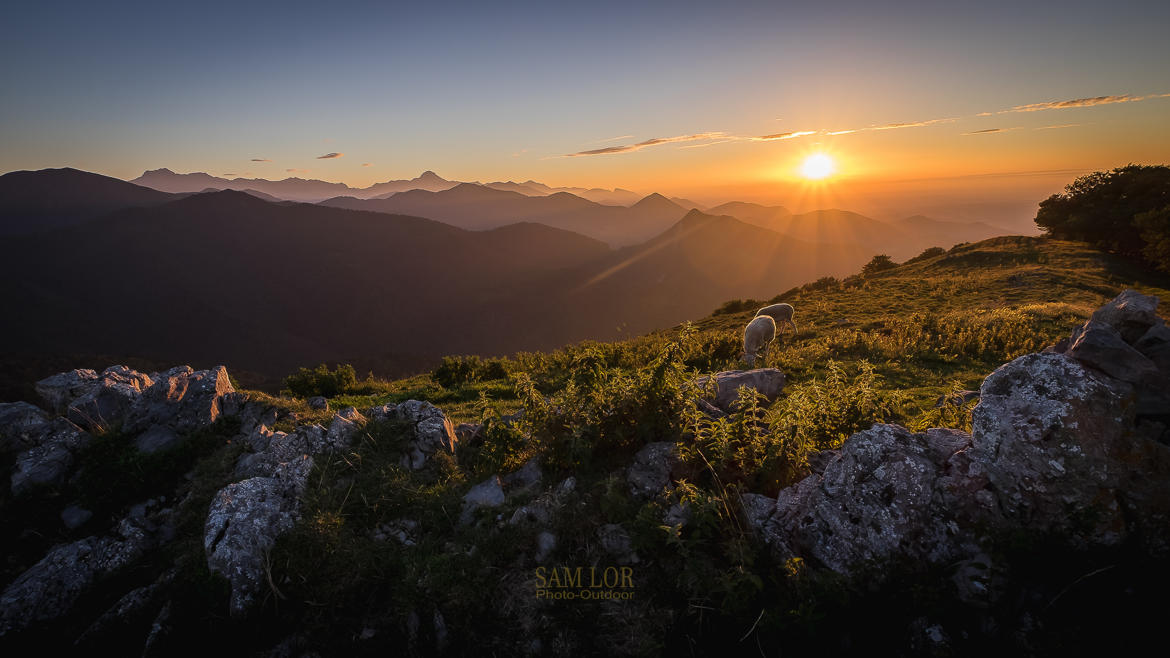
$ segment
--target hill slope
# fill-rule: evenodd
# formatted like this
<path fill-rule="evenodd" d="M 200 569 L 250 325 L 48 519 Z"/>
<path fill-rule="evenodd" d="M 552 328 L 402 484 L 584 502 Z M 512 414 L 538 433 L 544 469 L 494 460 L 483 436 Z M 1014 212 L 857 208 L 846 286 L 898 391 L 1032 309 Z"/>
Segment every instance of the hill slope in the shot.
<path fill-rule="evenodd" d="M 80 223 L 115 210 L 132 207 L 157 205 L 175 200 L 177 196 L 109 177 L 68 168 L 33 171 L 16 171 L 0 176 L 0 235 L 10 235 L 47 230 Z"/>

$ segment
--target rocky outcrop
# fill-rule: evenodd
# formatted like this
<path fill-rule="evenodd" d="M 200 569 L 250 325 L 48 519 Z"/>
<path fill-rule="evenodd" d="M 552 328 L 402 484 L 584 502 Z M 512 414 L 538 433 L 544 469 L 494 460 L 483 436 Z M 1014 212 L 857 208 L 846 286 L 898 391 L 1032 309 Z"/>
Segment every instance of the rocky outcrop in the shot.
<path fill-rule="evenodd" d="M 150 377 L 154 383 L 143 391 L 134 402 L 125 419 L 125 430 L 132 432 L 143 431 L 154 425 L 163 425 L 179 432 L 187 432 L 211 424 L 224 412 L 238 412 L 240 403 L 224 366 L 209 370 L 195 371 L 189 366 L 180 366 L 161 373 L 152 373 Z"/>
<path fill-rule="evenodd" d="M 746 519 L 782 557 L 803 557 L 845 574 L 863 565 L 893 558 L 933 562 L 974 560 L 982 553 L 981 544 L 998 533 L 1021 531 L 1059 534 L 1075 547 L 1103 547 L 1133 541 L 1155 554 L 1170 554 L 1170 447 L 1156 439 L 1165 427 L 1143 420 L 1143 395 L 1167 375 L 1140 347 L 1157 354 L 1164 342 L 1142 339 L 1164 325 L 1153 313 L 1158 300 L 1127 291 L 1101 309 L 1058 350 L 1023 356 L 997 369 L 983 381 L 970 433 L 937 429 L 916 434 L 896 425 L 877 425 L 850 437 L 820 472 L 780 492 L 776 500 L 748 493 L 742 500 Z"/>
<path fill-rule="evenodd" d="M 35 623 L 59 618 L 67 614 L 81 595 L 99 580 L 139 560 L 148 550 L 172 537 L 174 530 L 170 523 L 171 509 L 153 510 L 158 505 L 154 500 L 133 509 L 130 515 L 120 521 L 112 534 L 99 537 L 93 536 L 71 543 L 56 546 L 41 560 L 22 574 L 0 594 L 0 636 Z"/>
<path fill-rule="evenodd" d="M 211 503 L 204 528 L 204 547 L 209 570 L 225 575 L 231 585 L 230 612 L 236 616 L 244 615 L 264 588 L 265 559 L 278 537 L 292 529 L 300 518 L 301 500 L 316 456 L 344 449 L 367 419 L 351 407 L 336 413 L 328 429 L 316 424 L 298 427 L 291 433 L 269 431 L 264 424 L 257 425 L 247 440 L 255 452 L 242 455 L 236 465 L 235 476 L 246 478 L 221 489 Z"/>
<path fill-rule="evenodd" d="M 86 429 L 102 431 L 117 427 L 129 433 L 142 432 L 156 425 L 165 426 L 177 432 L 187 432 L 211 424 L 222 414 L 238 412 L 243 397 L 234 391 L 225 367 L 221 366 L 211 370 L 195 371 L 189 366 L 179 366 L 160 373 L 144 374 L 122 365 L 114 365 L 99 374 L 92 370 L 82 369 L 57 374 L 37 382 L 36 390 L 50 408 Z"/>
<path fill-rule="evenodd" d="M 711 401 L 718 409 L 729 413 L 734 410 L 734 404 L 738 397 L 740 388 L 745 386 L 757 390 L 766 400 L 766 404 L 773 402 L 778 398 L 786 382 L 785 375 L 779 370 L 772 367 L 742 371 L 740 370 L 720 372 L 708 377 L 700 377 L 695 382 L 703 391 L 713 387 L 713 394 Z M 711 383 L 711 376 L 715 382 Z"/>
<path fill-rule="evenodd" d="M 440 410 L 429 402 L 414 400 L 408 400 L 396 405 L 390 404 L 371 409 L 368 414 L 372 420 L 393 420 L 405 422 L 413 428 L 413 436 L 402 458 L 402 467 L 417 470 L 423 468 L 432 455 L 438 452 L 453 454 L 458 441 L 453 423 Z"/>
<path fill-rule="evenodd" d="M 105 429 L 121 423 L 130 407 L 153 382 L 150 377 L 120 364 L 108 368 L 99 375 L 94 370 L 80 369 L 54 375 L 36 383 L 35 388 L 51 409 L 78 424 L 91 430 Z"/>

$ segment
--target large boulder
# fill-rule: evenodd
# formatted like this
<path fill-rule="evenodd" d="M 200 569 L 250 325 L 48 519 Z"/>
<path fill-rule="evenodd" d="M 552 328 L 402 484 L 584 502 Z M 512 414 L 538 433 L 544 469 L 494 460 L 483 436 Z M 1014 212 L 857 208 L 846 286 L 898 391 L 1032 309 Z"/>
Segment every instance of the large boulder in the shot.
<path fill-rule="evenodd" d="M 936 430 L 916 435 L 897 425 L 876 425 L 849 438 L 821 475 L 813 475 L 782 491 L 775 501 L 754 495 L 744 497 L 745 515 L 762 536 L 784 557 L 805 556 L 844 574 L 865 563 L 900 556 L 936 561 L 954 558 L 968 539 L 953 525 L 952 501 L 942 480 L 951 457 L 969 443 L 970 437 L 958 431 Z"/>
<path fill-rule="evenodd" d="M 1135 529 L 1141 529 L 1146 540 L 1161 544 L 1170 540 L 1165 522 L 1170 508 L 1170 448 L 1135 431 L 1136 393 L 1132 384 L 1094 372 L 1075 359 L 1056 354 L 1032 354 L 1003 365 L 983 381 L 981 402 L 973 412 L 971 459 L 982 468 L 997 496 L 1000 509 L 1016 526 L 1062 533 L 1082 545 L 1115 545 L 1130 536 Z"/>
<path fill-rule="evenodd" d="M 738 398 L 740 387 L 746 387 L 754 389 L 764 396 L 768 403 L 774 402 L 779 396 L 786 382 L 785 375 L 780 370 L 773 368 L 762 368 L 762 369 L 726 371 L 717 373 L 709 377 L 701 377 L 696 380 L 696 384 L 705 390 L 712 386 L 714 390 L 711 400 L 715 407 L 725 412 L 733 412 L 733 404 Z M 715 382 L 710 384 L 713 377 Z"/>
<path fill-rule="evenodd" d="M 1159 301 L 1157 297 L 1142 294 L 1132 289 L 1126 289 L 1115 298 L 1098 309 L 1091 315 L 1091 320 L 1105 324 L 1115 329 L 1126 343 L 1134 343 L 1154 325 L 1163 323 L 1156 312 Z"/>
<path fill-rule="evenodd" d="M 229 401 L 235 406 L 234 390 L 225 367 L 221 366 L 210 370 L 195 371 L 189 366 L 179 366 L 161 373 L 152 373 L 153 385 L 143 391 L 126 414 L 124 428 L 131 432 L 144 431 L 155 425 L 163 425 L 182 433 L 191 431 L 211 424 L 223 413 Z"/>
<path fill-rule="evenodd" d="M 265 576 L 265 559 L 278 537 L 293 528 L 300 515 L 300 492 L 293 482 L 284 477 L 254 477 L 230 485 L 219 491 L 211 504 L 205 526 L 203 542 L 209 570 L 222 574 L 231 584 L 230 609 L 233 616 L 244 615 L 264 588 Z"/>

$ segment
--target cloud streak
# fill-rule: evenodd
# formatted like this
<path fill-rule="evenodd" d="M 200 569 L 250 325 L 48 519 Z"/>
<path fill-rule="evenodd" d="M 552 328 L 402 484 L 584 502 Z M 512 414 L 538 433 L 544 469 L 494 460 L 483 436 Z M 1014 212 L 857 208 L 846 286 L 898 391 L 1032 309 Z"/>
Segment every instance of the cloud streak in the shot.
<path fill-rule="evenodd" d="M 617 154 L 633 152 L 657 145 L 679 142 L 720 139 L 726 137 L 723 132 L 712 132 L 661 138 L 655 138 L 632 144 L 600 148 L 568 154 L 562 157 L 574 157 Z"/>
<path fill-rule="evenodd" d="M 996 112 L 980 112 L 972 115 L 883 124 L 853 129 L 833 130 L 796 130 L 758 136 L 743 136 L 731 135 L 721 132 L 712 132 L 651 139 L 635 143 L 586 150 L 560 156 L 550 156 L 541 159 L 619 154 L 635 152 L 649 147 L 676 142 L 707 142 L 699 144 L 689 144 L 678 148 L 701 148 L 724 143 L 741 141 L 764 142 L 787 140 L 816 135 L 827 136 L 837 136 L 864 132 L 893 130 L 933 126 L 952 123 L 962 120 L 986 117 L 1010 113 L 1026 113 L 1050 110 L 1134 102 L 1170 97 L 1170 92 L 1137 96 L 1128 94 L 1102 96 L 1020 105 Z M 963 135 L 992 134 L 1024 129 L 1024 125 L 1007 128 L 991 128 L 959 133 Z M 1087 124 L 1070 123 L 1033 128 L 1033 130 L 1044 130 L 1073 127 Z M 630 138 L 630 134 L 601 140 L 592 143 L 601 143 Z M 342 154 L 330 154 L 321 158 L 338 157 Z"/>
<path fill-rule="evenodd" d="M 872 126 L 867 130 L 888 130 L 929 126 L 944 123 L 956 122 L 957 118 L 941 118 L 939 119 L 933 119 L 914 122 L 896 123 L 888 124 L 880 126 Z"/>
<path fill-rule="evenodd" d="M 1142 101 L 1152 99 L 1170 97 L 1170 93 L 1163 94 L 1153 94 L 1141 96 L 1134 96 L 1129 94 L 1100 96 L 1059 101 L 1052 101 L 1015 106 L 1007 110 L 1003 110 L 998 113 L 1032 112 L 1056 109 L 1063 109 Z"/>
<path fill-rule="evenodd" d="M 764 141 L 787 140 L 817 134 L 818 131 L 791 131 L 767 135 L 751 138 L 755 141 Z"/>
<path fill-rule="evenodd" d="M 331 152 L 333 153 L 328 153 L 317 157 L 316 159 L 333 159 L 342 157 L 345 154 L 337 152 Z"/>
<path fill-rule="evenodd" d="M 252 158 L 251 161 L 254 162 L 271 162 L 271 160 L 270 159 L 262 158 Z"/>

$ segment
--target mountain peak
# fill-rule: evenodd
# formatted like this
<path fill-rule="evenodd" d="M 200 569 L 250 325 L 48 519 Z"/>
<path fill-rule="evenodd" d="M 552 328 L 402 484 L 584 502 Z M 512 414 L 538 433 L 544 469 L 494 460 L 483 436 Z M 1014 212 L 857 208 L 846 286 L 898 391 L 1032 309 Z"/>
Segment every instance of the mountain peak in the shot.
<path fill-rule="evenodd" d="M 672 209 L 682 210 L 682 208 L 661 194 L 657 193 L 651 193 L 630 207 L 644 210 L 647 209 Z"/>
<path fill-rule="evenodd" d="M 431 170 L 426 170 L 415 179 L 417 181 L 442 182 L 446 182 L 446 180 L 441 177 Z"/>

